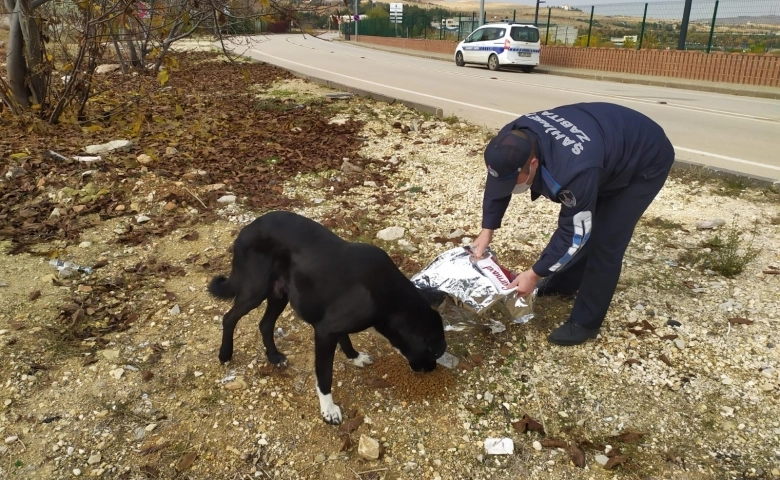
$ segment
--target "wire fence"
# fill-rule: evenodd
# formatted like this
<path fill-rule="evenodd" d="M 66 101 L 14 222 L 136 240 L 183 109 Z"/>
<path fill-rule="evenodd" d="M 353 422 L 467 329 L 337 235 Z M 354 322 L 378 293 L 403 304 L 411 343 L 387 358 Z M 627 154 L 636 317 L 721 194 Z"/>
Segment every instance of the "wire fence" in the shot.
<path fill-rule="evenodd" d="M 683 47 L 687 50 L 780 54 L 780 0 L 698 0 L 693 2 L 686 29 L 683 33 L 684 0 L 673 1 L 646 3 L 595 4 L 591 6 L 542 8 L 537 14 L 533 7 L 522 7 L 518 10 L 486 11 L 481 23 L 478 12 L 461 12 L 438 9 L 427 11 L 406 4 L 401 23 L 393 23 L 389 17 L 382 15 L 377 8 L 389 8 L 389 4 L 373 3 L 366 17 L 357 22 L 347 22 L 340 25 L 342 33 L 353 34 L 358 22 L 358 33 L 367 35 L 461 41 L 483 23 L 511 20 L 539 26 L 542 44 L 594 47 L 646 49 L 678 49 L 683 34 Z"/>

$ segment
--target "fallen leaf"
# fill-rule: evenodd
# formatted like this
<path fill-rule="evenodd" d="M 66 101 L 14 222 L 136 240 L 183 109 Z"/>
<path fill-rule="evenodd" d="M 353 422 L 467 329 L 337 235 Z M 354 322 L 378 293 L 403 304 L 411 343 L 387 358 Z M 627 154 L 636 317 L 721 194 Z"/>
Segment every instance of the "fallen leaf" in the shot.
<path fill-rule="evenodd" d="M 622 451 L 618 447 L 614 447 L 607 453 L 607 457 L 610 458 L 617 456 L 623 455 Z"/>
<path fill-rule="evenodd" d="M 624 364 L 630 365 L 634 365 L 636 364 L 641 365 L 642 363 L 640 360 L 632 358 L 625 361 Z"/>
<path fill-rule="evenodd" d="M 182 238 L 183 240 L 192 241 L 196 240 L 199 238 L 199 234 L 196 230 L 183 236 Z"/>
<path fill-rule="evenodd" d="M 486 413 L 484 409 L 481 409 L 477 407 L 473 406 L 470 406 L 466 408 L 473 414 L 476 415 L 482 415 Z"/>
<path fill-rule="evenodd" d="M 150 381 L 154 376 L 154 374 L 150 371 L 146 370 L 142 370 L 144 371 L 141 371 L 141 376 L 143 381 Z"/>
<path fill-rule="evenodd" d="M 346 435 L 342 435 L 343 440 L 342 443 L 341 447 L 339 451 L 346 451 L 352 446 L 350 436 L 345 434 Z"/>
<path fill-rule="evenodd" d="M 728 320 L 731 324 L 735 324 L 750 325 L 754 323 L 753 321 L 746 318 L 738 317 L 734 317 L 736 318 L 729 318 Z"/>
<path fill-rule="evenodd" d="M 349 434 L 353 432 L 359 428 L 363 423 L 364 417 L 361 415 L 341 424 L 339 431 L 343 433 Z"/>
<path fill-rule="evenodd" d="M 653 331 L 657 328 L 654 326 L 646 320 L 643 320 L 642 323 L 643 329 Z"/>
<path fill-rule="evenodd" d="M 176 294 L 172 292 L 166 291 L 165 294 L 167 300 L 170 301 L 175 301 L 177 298 Z"/>
<path fill-rule="evenodd" d="M 469 357 L 469 359 L 473 364 L 477 366 L 481 366 L 484 361 L 484 355 L 480 354 L 474 354 Z"/>
<path fill-rule="evenodd" d="M 578 446 L 583 449 L 588 449 L 593 450 L 602 451 L 605 449 L 605 445 L 599 444 L 595 444 L 589 440 L 585 439 L 578 442 Z"/>
<path fill-rule="evenodd" d="M 678 335 L 673 334 L 670 334 L 662 336 L 661 335 L 660 339 L 665 340 L 673 340 L 678 338 Z"/>
<path fill-rule="evenodd" d="M 620 434 L 611 438 L 615 439 L 613 440 L 619 441 L 625 443 L 635 443 L 639 441 L 642 437 L 647 434 L 644 432 L 640 432 L 629 429 Z"/>
<path fill-rule="evenodd" d="M 545 439 L 540 442 L 542 447 L 549 448 L 568 448 L 568 443 L 562 440 L 555 439 L 549 438 L 551 439 Z"/>
<path fill-rule="evenodd" d="M 79 285 L 78 287 L 78 291 L 83 293 L 87 293 L 92 292 L 93 288 L 91 286 L 87 285 Z"/>
<path fill-rule="evenodd" d="M 580 468 L 584 468 L 586 465 L 586 460 L 585 455 L 583 451 L 578 445 L 572 444 L 567 450 L 568 453 L 571 460 L 574 465 Z"/>
<path fill-rule="evenodd" d="M 142 447 L 140 453 L 143 455 L 154 453 L 164 449 L 168 447 L 172 443 L 169 441 L 164 441 L 160 443 L 156 443 Z"/>
<path fill-rule="evenodd" d="M 668 358 L 665 354 L 662 354 L 657 358 L 669 366 L 671 367 L 672 365 L 671 361 Z"/>
<path fill-rule="evenodd" d="M 392 386 L 391 384 L 386 381 L 382 379 L 371 379 L 365 382 L 365 384 L 370 388 L 388 388 Z"/>
<path fill-rule="evenodd" d="M 14 330 L 21 330 L 25 328 L 27 326 L 23 323 L 18 321 L 9 321 L 9 326 Z"/>
<path fill-rule="evenodd" d="M 607 471 L 613 468 L 618 465 L 625 463 L 627 460 L 627 456 L 618 455 L 617 456 L 611 457 L 608 461 L 604 467 Z"/>
<path fill-rule="evenodd" d="M 106 259 L 100 259 L 92 266 L 93 270 L 99 269 L 104 267 L 108 264 L 108 260 Z"/>
<path fill-rule="evenodd" d="M 148 477 L 154 479 L 160 478 L 159 477 L 160 473 L 158 469 L 151 465 L 145 465 L 141 467 L 140 471 Z"/>
<path fill-rule="evenodd" d="M 197 452 L 190 452 L 183 456 L 176 466 L 177 471 L 181 472 L 186 470 L 190 468 L 194 462 L 197 456 Z"/>
<path fill-rule="evenodd" d="M 511 424 L 514 429 L 520 433 L 524 433 L 527 431 L 536 431 L 544 434 L 544 429 L 542 425 L 538 422 L 527 415 L 524 415 L 520 420 Z"/>
<path fill-rule="evenodd" d="M 34 301 L 41 297 L 41 291 L 39 290 L 35 290 L 29 294 L 29 299 L 30 301 Z"/>
<path fill-rule="evenodd" d="M 466 360 L 459 362 L 457 369 L 458 368 L 467 371 L 471 371 L 474 369 L 474 365 L 470 362 L 467 360 Z"/>
<path fill-rule="evenodd" d="M 82 364 L 82 366 L 87 366 L 96 363 L 98 360 L 94 353 L 90 353 L 90 354 L 86 356 Z"/>
<path fill-rule="evenodd" d="M 41 364 L 35 363 L 31 363 L 30 366 L 31 369 L 36 370 L 40 370 L 44 371 L 49 370 L 49 367 Z"/>

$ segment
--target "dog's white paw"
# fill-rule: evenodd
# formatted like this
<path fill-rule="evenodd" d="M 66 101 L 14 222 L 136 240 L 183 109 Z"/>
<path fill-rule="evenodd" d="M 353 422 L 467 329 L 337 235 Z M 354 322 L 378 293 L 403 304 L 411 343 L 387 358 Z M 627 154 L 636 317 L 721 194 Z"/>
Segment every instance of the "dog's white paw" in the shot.
<path fill-rule="evenodd" d="M 362 352 L 358 352 L 358 356 L 355 358 L 350 360 L 354 365 L 360 368 L 370 365 L 374 363 L 373 359 L 367 354 Z"/>
<path fill-rule="evenodd" d="M 322 418 L 327 424 L 336 425 L 342 423 L 342 414 L 340 408 L 332 401 L 332 394 L 323 395 L 320 391 L 318 386 L 317 391 L 319 399 Z"/>

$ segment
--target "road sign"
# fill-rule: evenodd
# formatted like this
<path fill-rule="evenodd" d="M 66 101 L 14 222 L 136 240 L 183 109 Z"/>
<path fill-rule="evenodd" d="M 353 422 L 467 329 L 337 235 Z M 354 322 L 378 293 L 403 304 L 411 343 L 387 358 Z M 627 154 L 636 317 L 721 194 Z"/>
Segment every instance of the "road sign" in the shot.
<path fill-rule="evenodd" d="M 403 15 L 403 3 L 390 3 L 390 19 L 391 23 L 398 24 L 402 23 Z"/>

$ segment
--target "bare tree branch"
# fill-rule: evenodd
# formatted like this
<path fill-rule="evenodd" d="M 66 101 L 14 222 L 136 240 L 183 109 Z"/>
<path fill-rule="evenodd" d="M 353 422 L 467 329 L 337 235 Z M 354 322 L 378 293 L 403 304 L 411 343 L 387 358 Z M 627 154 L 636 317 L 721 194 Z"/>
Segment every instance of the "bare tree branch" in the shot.
<path fill-rule="evenodd" d="M 52 0 L 33 0 L 30 5 L 32 10 L 34 10 L 39 7 L 47 3 Z"/>

